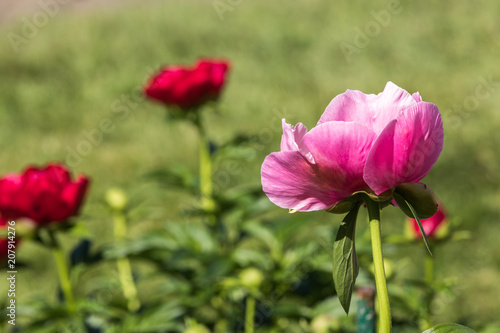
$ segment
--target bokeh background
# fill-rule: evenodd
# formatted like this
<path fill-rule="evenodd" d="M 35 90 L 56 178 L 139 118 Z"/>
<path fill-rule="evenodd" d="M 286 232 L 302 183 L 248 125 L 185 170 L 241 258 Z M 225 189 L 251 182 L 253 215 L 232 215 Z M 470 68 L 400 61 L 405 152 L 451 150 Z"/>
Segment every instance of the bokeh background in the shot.
<path fill-rule="evenodd" d="M 199 1 L 54 1 L 2 0 L 0 12 L 0 173 L 19 172 L 27 165 L 58 161 L 68 163 L 76 173 L 84 173 L 92 177 L 92 187 L 81 217 L 98 245 L 111 241 L 112 229 L 108 217 L 101 213 L 104 193 L 109 187 L 120 186 L 138 198 L 147 198 L 148 215 L 131 225 L 131 233 L 140 233 L 164 221 L 181 219 L 182 207 L 190 206 L 192 199 L 183 193 L 164 191 L 142 177 L 153 169 L 183 163 L 195 172 L 197 168 L 197 135 L 189 124 L 167 122 L 163 108 L 142 99 L 141 88 L 152 72 L 167 64 L 189 64 L 201 57 L 216 57 L 231 60 L 232 68 L 218 114 L 207 113 L 208 134 L 216 141 L 222 142 L 237 134 L 257 134 L 258 141 L 246 148 L 248 155 L 244 162 L 239 162 L 230 179 L 214 179 L 222 188 L 237 185 L 259 185 L 260 166 L 265 156 L 279 149 L 281 117 L 291 123 L 302 122 L 309 128 L 313 127 L 332 98 L 350 88 L 378 94 L 389 80 L 411 92 L 419 91 L 424 100 L 437 104 L 444 119 L 445 141 L 441 157 L 424 181 L 433 188 L 447 210 L 451 221 L 470 233 L 470 239 L 446 244 L 436 254 L 437 276 L 455 279 L 460 288 L 446 298 L 436 322 L 459 321 L 478 326 L 498 320 L 500 310 L 500 228 L 499 224 L 500 200 L 500 68 L 499 64 L 500 44 L 500 1 L 372 1 L 368 2 L 229 0 Z M 50 254 L 37 245 L 26 242 L 19 251 L 18 258 L 30 265 L 18 277 L 19 301 L 37 296 L 52 297 L 57 280 Z M 422 247 L 387 254 L 404 277 L 421 275 L 423 269 L 417 258 L 426 254 Z M 392 207 L 383 211 L 383 234 L 404 233 L 405 218 Z M 311 213 L 306 216 L 313 225 L 339 223 L 342 217 L 321 213 Z M 98 125 L 104 118 L 112 120 L 112 130 L 103 133 Z M 234 168 L 234 160 L 221 160 L 218 168 Z M 69 249 L 77 240 L 69 237 L 64 243 Z M 1 294 L 5 296 L 6 284 L 2 280 Z M 276 208 L 275 214 L 283 215 L 288 212 Z M 360 223 L 361 232 L 367 225 Z"/>

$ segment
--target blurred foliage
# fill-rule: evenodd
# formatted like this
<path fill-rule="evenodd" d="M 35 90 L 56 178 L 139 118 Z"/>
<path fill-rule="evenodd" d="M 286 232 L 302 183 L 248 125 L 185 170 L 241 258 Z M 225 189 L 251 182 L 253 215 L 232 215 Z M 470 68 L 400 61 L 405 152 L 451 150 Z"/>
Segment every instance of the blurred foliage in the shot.
<path fill-rule="evenodd" d="M 49 252 L 36 242 L 26 241 L 19 248 L 18 260 L 24 263 L 17 280 L 18 320 L 26 333 L 30 324 L 39 332 L 66 332 L 103 327 L 109 332 L 220 331 L 240 329 L 248 287 L 241 283 L 241 272 L 252 267 L 265 275 L 257 296 L 259 326 L 270 332 L 353 331 L 355 309 L 346 318 L 334 293 L 331 272 L 331 244 L 342 217 L 319 213 L 289 215 L 273 207 L 259 190 L 259 167 L 265 155 L 279 147 L 282 116 L 312 128 L 331 98 L 349 88 L 378 94 L 389 80 L 439 106 L 445 125 L 445 145 L 440 159 L 425 180 L 471 238 L 434 246 L 437 284 L 434 288 L 432 322 L 456 321 L 489 333 L 498 331 L 500 261 L 497 223 L 499 216 L 499 114 L 494 107 L 500 103 L 500 70 L 498 63 L 500 21 L 496 18 L 500 3 L 492 1 L 431 3 L 401 0 L 399 13 L 390 16 L 389 22 L 348 60 L 341 51 L 340 42 L 355 45 L 358 31 L 363 31 L 390 2 L 272 1 L 238 1 L 220 17 L 211 1 L 150 1 L 77 13 L 65 6 L 15 52 L 7 37 L 0 40 L 0 121 L 1 173 L 17 172 L 28 164 L 59 160 L 93 177 L 91 193 L 81 217 L 62 241 L 67 251 L 73 250 L 72 280 L 78 301 L 78 316 L 72 318 L 58 303 L 56 271 Z M 164 64 L 191 63 L 200 56 L 226 57 L 234 66 L 218 112 L 204 113 L 209 135 L 218 151 L 214 180 L 218 205 L 218 228 L 206 227 L 197 199 L 197 134 L 189 124 L 167 119 L 160 107 L 142 101 L 139 90 L 150 73 Z M 401 332 L 415 332 L 428 286 L 422 284 L 425 249 L 421 244 L 388 241 L 384 250 L 395 271 L 389 283 L 395 327 Z M 111 213 L 104 204 L 104 191 L 113 186 L 123 187 L 129 197 L 129 240 L 113 244 Z M 137 314 L 128 313 L 113 260 L 124 257 L 131 258 L 142 307 Z M 357 283 L 370 283 L 370 249 L 365 225 L 359 222 L 357 245 L 362 271 Z M 389 206 L 382 214 L 385 235 L 404 234 L 404 217 Z M 0 34 L 22 33 L 26 20 L 18 20 L 0 27 Z M 101 131 L 101 120 L 111 119 L 113 131 Z M 88 142 L 91 151 L 76 155 L 84 142 Z M 0 295 L 6 295 L 7 285 L 2 281 Z"/>

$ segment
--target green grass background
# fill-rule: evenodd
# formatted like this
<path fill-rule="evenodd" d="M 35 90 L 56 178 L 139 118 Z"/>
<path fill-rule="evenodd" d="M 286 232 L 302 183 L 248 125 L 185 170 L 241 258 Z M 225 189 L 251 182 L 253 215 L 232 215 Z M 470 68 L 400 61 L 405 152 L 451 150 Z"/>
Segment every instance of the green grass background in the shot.
<path fill-rule="evenodd" d="M 148 221 L 135 221 L 131 232 L 140 232 L 161 219 L 179 219 L 179 206 L 190 202 L 187 197 L 158 190 L 140 177 L 153 168 L 178 163 L 197 169 L 197 139 L 195 131 L 187 124 L 166 122 L 163 107 L 137 98 L 136 93 L 153 70 L 167 64 L 190 64 L 200 57 L 222 57 L 232 61 L 230 80 L 224 93 L 220 115 L 207 113 L 208 133 L 220 143 L 238 133 L 260 134 L 259 144 L 254 146 L 255 158 L 231 178 L 231 184 L 260 184 L 260 164 L 268 153 L 279 149 L 280 119 L 284 113 L 290 123 L 302 122 L 312 128 L 332 98 L 350 88 L 378 94 L 389 80 L 411 92 L 419 91 L 424 100 L 437 104 L 444 117 L 445 141 L 442 155 L 424 181 L 434 189 L 453 219 L 462 221 L 462 228 L 471 231 L 471 240 L 445 245 L 436 254 L 438 276 L 456 278 L 461 289 L 443 301 L 446 305 L 436 318 L 437 322 L 467 320 L 480 324 L 498 319 L 500 291 L 499 163 L 500 127 L 500 68 L 498 58 L 500 50 L 500 3 L 493 1 L 449 1 L 432 2 L 403 1 L 399 2 L 400 13 L 391 15 L 389 22 L 347 61 L 340 47 L 341 42 L 354 45 L 357 28 L 364 31 L 368 24 L 375 21 L 373 13 L 389 8 L 387 1 L 360 2 L 243 0 L 239 2 L 218 1 L 232 7 L 220 18 L 212 1 L 167 1 L 111 7 L 82 13 L 61 10 L 15 53 L 7 37 L 9 31 L 20 35 L 24 24 L 20 19 L 0 28 L 0 173 L 19 172 L 28 164 L 43 164 L 49 161 L 65 161 L 68 146 L 74 149 L 85 138 L 81 132 L 97 129 L 102 118 L 110 118 L 115 127 L 73 170 L 92 176 L 93 184 L 82 216 L 100 244 L 111 240 L 110 218 L 101 210 L 104 190 L 112 186 L 121 186 L 149 199 L 148 204 L 154 212 Z M 52 294 L 56 279 L 51 259 L 43 249 L 27 242 L 19 249 L 19 258 L 32 266 L 18 275 L 19 299 Z M 394 208 L 384 211 L 383 233 L 388 234 L 403 231 L 404 219 Z M 482 77 L 494 81 L 488 97 L 478 99 L 478 104 L 462 113 L 458 111 L 475 93 Z M 419 275 L 422 269 L 414 252 L 391 254 L 396 264 L 409 255 L 418 263 L 407 274 Z M 113 112 L 123 96 L 132 98 L 125 120 Z M 311 219 L 341 219 L 335 216 L 312 212 Z"/>

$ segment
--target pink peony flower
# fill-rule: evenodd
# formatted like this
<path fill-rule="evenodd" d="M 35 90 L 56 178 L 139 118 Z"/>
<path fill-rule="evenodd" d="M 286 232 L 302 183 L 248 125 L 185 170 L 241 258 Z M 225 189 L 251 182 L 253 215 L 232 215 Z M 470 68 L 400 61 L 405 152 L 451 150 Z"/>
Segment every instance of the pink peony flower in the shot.
<path fill-rule="evenodd" d="M 81 175 L 73 182 L 69 172 L 63 165 L 55 164 L 50 164 L 43 168 L 28 167 L 23 174 L 9 174 L 0 178 L 0 211 L 3 216 L 10 220 L 15 220 L 19 218 L 28 218 L 36 222 L 39 226 L 43 226 L 49 223 L 63 221 L 72 216 L 77 214 L 82 203 L 87 190 L 89 181 L 87 177 Z"/>
<path fill-rule="evenodd" d="M 226 73 L 229 68 L 229 63 L 222 61 L 218 61 L 203 59 L 198 62 L 194 68 L 183 67 L 179 66 L 170 66 L 163 69 L 153 77 L 144 89 L 146 96 L 163 103 L 168 106 L 177 106 L 185 110 L 197 107 L 209 100 L 216 100 L 219 96 L 226 80 Z"/>
<path fill-rule="evenodd" d="M 281 207 L 299 211 L 309 211 L 329 209 L 355 192 L 362 191 L 378 195 L 403 183 L 420 181 L 430 170 L 441 153 L 443 142 L 443 130 L 441 117 L 436 105 L 422 101 L 418 92 L 412 95 L 389 81 L 383 92 L 377 95 L 348 90 L 334 98 L 327 107 L 316 126 L 308 132 L 306 127 L 300 123 L 294 126 L 285 123 L 283 118 L 283 134 L 281 144 L 281 151 L 272 153 L 266 157 L 261 170 L 263 190 L 272 202 Z"/>
<path fill-rule="evenodd" d="M 439 206 L 438 212 L 430 218 L 425 219 L 421 219 L 422 226 L 428 238 L 435 238 L 436 234 L 440 228 L 446 224 L 447 219 L 447 215 L 440 202 L 438 202 Z M 421 238 L 423 237 L 420 231 L 418 224 L 416 220 L 409 217 L 408 219 L 412 226 L 412 233 L 415 238 Z"/>

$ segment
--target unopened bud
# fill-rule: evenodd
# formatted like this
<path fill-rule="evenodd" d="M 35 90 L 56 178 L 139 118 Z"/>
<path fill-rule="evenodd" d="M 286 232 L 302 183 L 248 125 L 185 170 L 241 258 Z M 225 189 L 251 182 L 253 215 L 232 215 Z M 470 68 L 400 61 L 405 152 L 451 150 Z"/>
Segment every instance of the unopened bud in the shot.
<path fill-rule="evenodd" d="M 105 199 L 108 205 L 113 209 L 121 211 L 125 209 L 128 203 L 128 199 L 124 191 L 118 188 L 111 188 L 106 191 L 105 195 Z"/>
<path fill-rule="evenodd" d="M 340 327 L 339 319 L 334 316 L 324 314 L 316 317 L 312 320 L 311 325 L 311 331 L 315 333 L 328 333 L 332 331 L 336 331 L 341 328 Z"/>
<path fill-rule="evenodd" d="M 245 287 L 249 289 L 258 289 L 264 280 L 264 276 L 262 272 L 259 270 L 255 268 L 247 268 L 240 272 L 239 276 L 241 284 Z"/>
<path fill-rule="evenodd" d="M 397 186 L 395 192 L 405 199 L 414 209 L 417 214 L 419 219 L 424 219 L 432 217 L 438 210 L 438 203 L 433 190 L 428 186 L 422 183 L 404 183 Z M 406 204 L 400 203 L 395 195 L 396 202 L 402 211 L 409 217 L 413 218 L 413 213 L 407 208 Z"/>

